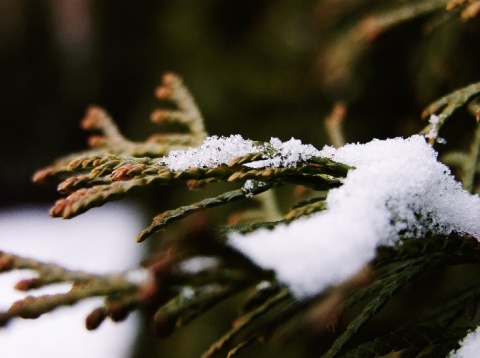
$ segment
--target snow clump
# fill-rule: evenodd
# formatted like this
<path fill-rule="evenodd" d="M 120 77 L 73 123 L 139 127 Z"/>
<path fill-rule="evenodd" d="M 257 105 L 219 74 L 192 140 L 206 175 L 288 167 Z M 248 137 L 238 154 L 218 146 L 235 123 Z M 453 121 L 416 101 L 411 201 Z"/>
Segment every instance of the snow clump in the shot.
<path fill-rule="evenodd" d="M 448 234 L 454 231 L 465 233 L 480 238 L 480 198 L 463 190 L 460 183 L 456 182 L 447 166 L 437 161 L 437 153 L 425 140 L 423 136 L 417 135 L 406 139 L 400 138 L 384 140 L 374 140 L 365 144 L 350 144 L 338 149 L 327 146 L 316 154 L 355 167 L 349 171 L 341 187 L 330 190 L 326 200 L 327 210 L 277 227 L 273 230 L 262 229 L 247 235 L 232 233 L 229 237 L 229 244 L 250 258 L 261 267 L 274 270 L 279 280 L 289 287 L 298 298 L 308 297 L 319 293 L 330 286 L 341 283 L 354 275 L 374 257 L 377 245 L 392 245 L 403 235 L 409 237 L 421 237 L 427 233 Z"/>

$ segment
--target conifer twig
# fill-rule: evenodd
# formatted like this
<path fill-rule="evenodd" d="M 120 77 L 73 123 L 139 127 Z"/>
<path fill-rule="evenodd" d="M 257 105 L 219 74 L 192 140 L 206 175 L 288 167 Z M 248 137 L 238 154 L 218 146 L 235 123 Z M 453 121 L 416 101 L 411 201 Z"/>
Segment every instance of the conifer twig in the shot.
<path fill-rule="evenodd" d="M 342 102 L 337 102 L 333 107 L 329 115 L 325 119 L 325 123 L 327 134 L 329 135 L 330 141 L 333 146 L 337 148 L 342 147 L 346 143 L 343 132 L 342 128 L 344 120 L 346 115 L 347 109 L 346 105 Z"/>
<path fill-rule="evenodd" d="M 132 305 L 131 296 L 138 290 L 138 286 L 126 279 L 125 275 L 120 274 L 114 275 L 104 275 L 92 274 L 76 270 L 69 270 L 61 266 L 15 255 L 6 253 L 0 253 L 0 272 L 22 269 L 30 269 L 37 272 L 38 277 L 19 281 L 16 286 L 17 290 L 25 291 L 49 285 L 53 283 L 66 282 L 70 282 L 74 284 L 68 292 L 53 295 L 29 296 L 14 303 L 11 306 L 6 312 L 0 312 L 0 326 L 4 326 L 13 318 L 17 317 L 34 319 L 61 306 L 69 306 L 89 297 L 106 296 L 115 295 L 119 301 L 123 306 L 122 296 L 129 296 L 129 305 Z"/>
<path fill-rule="evenodd" d="M 100 132 L 89 137 L 89 144 L 92 149 L 84 152 L 66 156 L 57 160 L 49 166 L 38 171 L 34 174 L 33 181 L 38 182 L 43 182 L 53 178 L 61 178 L 72 171 L 78 170 L 82 171 L 87 166 L 79 167 L 71 162 L 77 163 L 82 158 L 95 166 L 101 165 L 94 160 L 103 161 L 110 155 L 128 157 L 159 157 L 167 155 L 173 149 L 186 149 L 199 144 L 204 140 L 207 134 L 204 128 L 203 119 L 200 112 L 188 90 L 178 76 L 172 73 L 167 73 L 162 80 L 162 84 L 156 89 L 156 95 L 158 99 L 171 102 L 178 108 L 172 109 L 155 110 L 152 115 L 153 122 L 171 121 L 178 122 L 187 125 L 187 133 L 154 134 L 146 142 L 134 142 L 127 139 L 123 136 L 108 113 L 102 108 L 95 106 L 90 106 L 87 110 L 86 114 L 81 123 L 83 130 Z"/>
<path fill-rule="evenodd" d="M 437 130 L 458 110 L 480 95 L 480 82 L 477 82 L 450 93 L 434 102 L 424 109 L 421 115 L 423 119 L 426 119 L 433 115 L 438 115 L 439 121 L 437 125 Z M 431 131 L 433 124 L 431 123 L 424 128 L 421 132 L 421 134 L 427 134 Z"/>
<path fill-rule="evenodd" d="M 193 168 L 182 171 L 173 171 L 159 164 L 147 165 L 143 164 L 133 165 L 127 164 L 115 168 L 109 176 L 97 177 L 83 175 L 71 177 L 59 185 L 60 190 L 67 193 L 72 192 L 68 197 L 58 200 L 50 212 L 53 217 L 71 218 L 84 212 L 91 208 L 103 205 L 107 202 L 120 199 L 128 193 L 134 190 L 144 189 L 156 185 L 166 185 L 181 181 L 213 179 L 217 181 L 236 182 L 244 182 L 251 179 L 275 184 L 292 183 L 324 190 L 341 185 L 339 177 L 343 177 L 346 173 L 348 167 L 324 158 L 312 158 L 311 164 L 296 168 L 263 168 L 255 169 L 239 166 L 231 166 L 221 165 L 214 168 Z"/>
<path fill-rule="evenodd" d="M 464 177 L 463 184 L 464 189 L 468 191 L 473 192 L 474 188 L 474 184 L 476 175 L 478 171 L 477 168 L 479 163 L 480 149 L 480 127 L 478 124 L 474 134 L 474 138 L 471 144 L 470 152 L 468 158 L 468 160 L 465 166 L 465 173 Z"/>
<path fill-rule="evenodd" d="M 184 124 L 188 127 L 189 133 L 191 138 L 189 144 L 193 146 L 199 145 L 203 142 L 207 135 L 204 126 L 204 121 L 199 109 L 190 93 L 183 83 L 180 77 L 172 73 L 168 73 L 163 76 L 162 85 L 157 88 L 155 92 L 156 97 L 161 100 L 169 100 L 175 103 L 180 111 L 162 110 L 157 110 L 152 113 L 151 119 L 155 122 L 172 121 Z M 178 143 L 180 137 L 171 138 Z M 181 140 L 185 140 L 184 136 Z"/>
<path fill-rule="evenodd" d="M 326 209 L 326 204 L 325 200 L 327 195 L 322 195 L 324 196 L 315 197 L 300 203 L 295 206 L 285 215 L 285 219 L 291 221 L 299 218 L 300 217 L 310 215 L 316 212 Z"/>
<path fill-rule="evenodd" d="M 354 28 L 353 33 L 358 38 L 370 41 L 377 39 L 379 35 L 403 22 L 409 21 L 444 8 L 449 0 L 424 0 L 422 1 L 411 1 L 407 3 L 401 3 L 398 7 L 380 12 L 372 14 L 366 17 Z"/>
<path fill-rule="evenodd" d="M 262 316 L 265 312 L 271 309 L 285 300 L 290 297 L 289 290 L 283 289 L 278 293 L 269 299 L 264 303 L 260 306 L 240 317 L 234 322 L 234 327 L 218 340 L 210 346 L 210 347 L 206 352 L 202 354 L 202 358 L 209 358 L 222 349 L 234 339 L 243 331 L 254 321 L 258 318 Z"/>
<path fill-rule="evenodd" d="M 461 16 L 462 20 L 466 21 L 479 16 L 480 14 L 480 1 L 476 0 L 450 0 L 448 3 L 446 8 L 450 11 L 463 6 L 463 10 L 461 12 Z"/>
<path fill-rule="evenodd" d="M 187 216 L 204 209 L 221 205 L 243 199 L 250 194 L 256 195 L 268 190 L 273 186 L 271 185 L 265 184 L 254 189 L 248 193 L 241 189 L 228 192 L 213 198 L 208 198 L 196 203 L 187 206 L 183 206 L 176 209 L 167 211 L 155 217 L 149 227 L 143 230 L 137 237 L 137 242 L 141 242 L 165 226 L 173 222 L 181 219 Z"/>
<path fill-rule="evenodd" d="M 222 300 L 236 292 L 243 287 L 239 285 L 237 286 L 231 286 L 211 284 L 195 288 L 189 287 L 184 288 L 179 294 L 160 307 L 155 313 L 154 318 L 155 329 L 158 335 L 163 337 L 170 334 L 175 328 L 188 323 L 199 315 L 212 307 Z"/>

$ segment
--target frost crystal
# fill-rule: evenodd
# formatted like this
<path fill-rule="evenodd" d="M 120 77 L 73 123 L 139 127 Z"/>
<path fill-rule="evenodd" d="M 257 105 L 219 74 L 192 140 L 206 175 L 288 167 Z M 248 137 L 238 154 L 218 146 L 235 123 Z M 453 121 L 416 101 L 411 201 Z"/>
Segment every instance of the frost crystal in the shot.
<path fill-rule="evenodd" d="M 286 142 L 282 142 L 277 138 L 271 138 L 270 143 L 260 144 L 256 144 L 252 141 L 243 139 L 240 135 L 232 135 L 229 137 L 218 137 L 216 136 L 208 137 L 200 147 L 196 148 L 191 148 L 185 151 L 179 150 L 171 151 L 168 156 L 161 159 L 161 163 L 166 165 L 173 170 L 185 170 L 191 168 L 214 167 L 223 164 L 227 164 L 236 158 L 252 153 L 263 152 L 263 160 L 258 161 L 246 164 L 246 166 L 254 168 L 271 167 L 281 167 L 296 166 L 298 162 L 304 161 L 313 156 L 318 155 L 319 151 L 310 145 L 303 145 L 300 141 L 293 138 Z"/>
<path fill-rule="evenodd" d="M 244 184 L 242 188 L 242 191 L 246 193 L 246 197 L 249 198 L 253 197 L 254 195 L 253 190 L 254 190 L 263 186 L 267 184 L 266 183 L 261 181 L 251 180 L 247 180 Z"/>
<path fill-rule="evenodd" d="M 455 181 L 448 168 L 436 160 L 437 154 L 425 141 L 424 137 L 418 135 L 405 139 L 375 140 L 364 145 L 350 144 L 338 149 L 326 147 L 317 154 L 357 168 L 350 170 L 341 187 L 329 191 L 326 210 L 308 218 L 298 220 L 288 225 L 279 225 L 273 231 L 260 230 L 245 236 L 235 233 L 230 235 L 229 243 L 262 267 L 275 270 L 279 280 L 288 285 L 296 296 L 305 297 L 317 294 L 329 286 L 341 283 L 355 274 L 374 257 L 376 247 L 380 244 L 386 245 L 395 243 L 400 234 L 412 237 L 420 237 L 428 232 L 448 234 L 454 231 L 468 233 L 480 239 L 480 198 L 463 190 L 459 183 Z"/>
<path fill-rule="evenodd" d="M 444 138 L 438 137 L 438 132 L 440 124 L 440 118 L 438 115 L 432 114 L 429 119 L 429 123 L 432 125 L 428 134 L 425 135 L 426 138 L 435 140 L 436 142 L 441 144 L 445 144 L 446 142 Z"/>

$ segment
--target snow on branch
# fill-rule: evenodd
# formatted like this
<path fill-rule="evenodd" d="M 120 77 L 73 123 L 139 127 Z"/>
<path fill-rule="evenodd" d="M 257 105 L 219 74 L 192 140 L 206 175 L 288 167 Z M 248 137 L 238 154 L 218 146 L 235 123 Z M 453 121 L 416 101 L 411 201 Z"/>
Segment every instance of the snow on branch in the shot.
<path fill-rule="evenodd" d="M 480 198 L 469 194 L 455 181 L 448 168 L 436 160 L 437 154 L 421 135 L 406 139 L 374 140 L 364 145 L 351 144 L 338 149 L 326 146 L 319 154 L 354 167 L 347 175 L 341 187 L 330 190 L 326 200 L 327 210 L 305 219 L 298 220 L 288 225 L 279 225 L 272 231 L 261 230 L 245 236 L 232 232 L 229 243 L 265 269 L 274 269 L 280 281 L 288 285 L 297 297 L 308 297 L 319 293 L 331 285 L 339 284 L 355 274 L 374 257 L 377 245 L 393 245 L 402 237 L 421 237 L 431 233 L 447 235 L 454 231 L 480 238 Z"/>

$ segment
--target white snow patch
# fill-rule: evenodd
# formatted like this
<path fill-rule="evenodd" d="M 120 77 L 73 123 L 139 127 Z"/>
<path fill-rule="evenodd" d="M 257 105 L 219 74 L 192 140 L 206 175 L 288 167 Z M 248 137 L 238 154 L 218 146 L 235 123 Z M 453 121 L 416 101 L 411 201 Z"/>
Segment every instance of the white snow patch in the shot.
<path fill-rule="evenodd" d="M 298 162 L 306 160 L 313 156 L 318 155 L 319 151 L 310 145 L 303 145 L 300 141 L 293 138 L 286 142 L 282 142 L 277 138 L 271 138 L 270 142 L 264 144 L 254 143 L 253 141 L 244 139 L 239 135 L 232 135 L 229 137 L 220 137 L 216 136 L 208 137 L 200 147 L 186 150 L 179 150 L 171 151 L 168 156 L 161 159 L 160 162 L 172 170 L 178 171 L 193 168 L 212 168 L 222 164 L 227 164 L 234 159 L 251 153 L 264 152 L 263 160 L 258 161 L 246 164 L 246 166 L 254 168 L 267 167 L 281 167 L 296 166 Z"/>
<path fill-rule="evenodd" d="M 441 123 L 441 119 L 439 115 L 432 114 L 429 119 L 429 123 L 431 124 L 431 127 L 429 131 L 425 136 L 426 138 L 435 140 L 437 143 L 444 144 L 447 142 L 444 138 L 438 137 L 439 128 Z"/>
<path fill-rule="evenodd" d="M 474 331 L 469 333 L 460 343 L 461 347 L 457 350 L 450 353 L 449 358 L 477 358 L 479 354 L 480 350 L 480 326 Z"/>
<path fill-rule="evenodd" d="M 216 258 L 207 256 L 196 256 L 191 258 L 190 258 L 183 261 L 179 264 L 178 268 L 182 273 L 191 274 L 195 274 L 216 269 L 218 266 L 218 261 Z"/>
<path fill-rule="evenodd" d="M 253 180 L 249 179 L 250 180 L 246 180 L 242 188 L 242 191 L 245 193 L 247 198 L 252 198 L 254 195 L 253 191 L 267 184 L 267 183 L 260 181 Z"/>
<path fill-rule="evenodd" d="M 264 157 L 267 159 L 246 164 L 246 166 L 254 168 L 271 167 L 288 167 L 295 166 L 300 162 L 305 161 L 314 156 L 319 156 L 319 151 L 311 145 L 304 145 L 300 140 L 292 138 L 288 142 L 283 142 L 276 138 L 271 138 L 270 142 L 263 147 L 263 150 L 268 150 L 271 152 Z"/>
<path fill-rule="evenodd" d="M 252 140 L 245 140 L 239 135 L 232 135 L 229 137 L 223 137 L 213 136 L 206 138 L 203 144 L 197 148 L 191 148 L 185 151 L 181 150 L 171 151 L 168 156 L 161 159 L 161 163 L 166 164 L 171 170 L 185 170 L 191 168 L 214 167 L 222 164 L 226 164 L 238 157 L 258 151 Z"/>
<path fill-rule="evenodd" d="M 366 144 L 350 144 L 338 149 L 326 147 L 317 154 L 357 168 L 349 171 L 341 187 L 330 190 L 327 199 L 327 210 L 304 219 L 300 219 L 288 225 L 281 225 L 270 231 L 264 229 L 244 236 L 235 232 L 228 238 L 231 245 L 249 257 L 261 267 L 275 270 L 279 280 L 288 285 L 297 297 L 305 297 L 317 294 L 329 286 L 341 283 L 355 274 L 374 257 L 376 247 L 380 244 L 393 244 L 401 234 L 417 238 L 428 232 L 448 234 L 454 231 L 468 233 L 480 239 L 480 198 L 476 195 L 472 195 L 462 189 L 460 184 L 455 181 L 448 168 L 437 161 L 437 154 L 422 136 L 417 135 L 406 139 L 374 140 Z"/>

